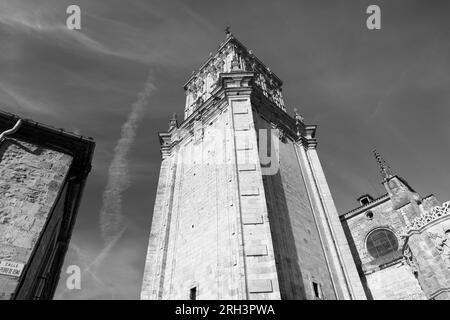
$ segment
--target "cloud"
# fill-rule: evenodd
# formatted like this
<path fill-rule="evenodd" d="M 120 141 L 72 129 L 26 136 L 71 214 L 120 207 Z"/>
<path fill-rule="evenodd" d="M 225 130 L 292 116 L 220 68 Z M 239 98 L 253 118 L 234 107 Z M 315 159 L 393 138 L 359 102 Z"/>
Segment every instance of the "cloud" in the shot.
<path fill-rule="evenodd" d="M 32 99 L 26 96 L 21 92 L 12 86 L 2 82 L 0 82 L 0 93 L 4 93 L 2 95 L 3 99 L 0 103 L 5 106 L 3 107 L 10 106 L 15 110 L 10 110 L 18 113 L 22 116 L 29 116 L 29 114 L 38 113 L 48 115 L 52 114 L 47 105 L 41 103 L 35 99 Z"/>

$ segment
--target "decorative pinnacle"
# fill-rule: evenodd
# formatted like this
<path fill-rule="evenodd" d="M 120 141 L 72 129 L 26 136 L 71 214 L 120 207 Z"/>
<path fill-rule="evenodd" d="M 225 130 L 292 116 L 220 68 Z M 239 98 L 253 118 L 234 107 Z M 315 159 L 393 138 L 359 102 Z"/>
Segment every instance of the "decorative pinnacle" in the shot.
<path fill-rule="evenodd" d="M 230 28 L 232 28 L 228 25 L 227 25 L 224 31 L 225 31 L 227 38 L 231 36 L 231 33 Z"/>
<path fill-rule="evenodd" d="M 391 169 L 389 165 L 388 166 L 386 162 L 384 159 L 378 152 L 375 148 L 373 151 L 373 153 L 378 164 L 380 168 L 380 172 L 382 175 L 382 177 L 386 180 L 389 178 L 393 177 L 393 174 Z"/>
<path fill-rule="evenodd" d="M 169 130 L 175 127 L 178 127 L 177 114 L 175 113 L 173 113 L 173 115 L 169 122 Z"/>
<path fill-rule="evenodd" d="M 294 106 L 294 110 L 295 118 L 296 120 L 302 122 L 304 121 L 304 117 L 298 113 L 298 109 L 295 107 Z"/>

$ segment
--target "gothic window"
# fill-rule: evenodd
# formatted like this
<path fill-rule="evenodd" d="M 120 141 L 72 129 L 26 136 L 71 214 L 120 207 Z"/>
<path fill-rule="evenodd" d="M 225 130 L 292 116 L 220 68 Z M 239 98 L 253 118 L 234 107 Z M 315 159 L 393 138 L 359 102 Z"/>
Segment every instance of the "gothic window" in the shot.
<path fill-rule="evenodd" d="M 366 243 L 367 250 L 372 257 L 377 258 L 381 257 L 398 250 L 398 243 L 397 238 L 393 232 L 387 229 L 376 229 L 369 234 L 367 238 Z"/>

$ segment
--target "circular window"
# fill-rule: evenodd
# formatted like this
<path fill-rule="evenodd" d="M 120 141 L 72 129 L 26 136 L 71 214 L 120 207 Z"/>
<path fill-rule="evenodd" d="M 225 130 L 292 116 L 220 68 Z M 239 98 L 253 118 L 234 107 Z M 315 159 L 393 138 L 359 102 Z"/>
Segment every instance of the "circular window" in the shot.
<path fill-rule="evenodd" d="M 397 238 L 393 232 L 387 229 L 378 229 L 371 232 L 368 236 L 366 242 L 366 246 L 369 253 L 372 257 L 377 258 L 384 256 L 390 253 L 398 250 L 398 243 Z"/>

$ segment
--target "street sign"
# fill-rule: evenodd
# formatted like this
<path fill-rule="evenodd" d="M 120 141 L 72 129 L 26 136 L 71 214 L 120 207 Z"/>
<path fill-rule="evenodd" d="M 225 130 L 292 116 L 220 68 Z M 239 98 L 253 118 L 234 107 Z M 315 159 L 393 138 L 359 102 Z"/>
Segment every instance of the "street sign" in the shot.
<path fill-rule="evenodd" d="M 24 264 L 15 262 L 0 260 L 0 274 L 2 275 L 6 275 L 16 277 L 20 277 L 21 274 L 24 267 Z"/>

